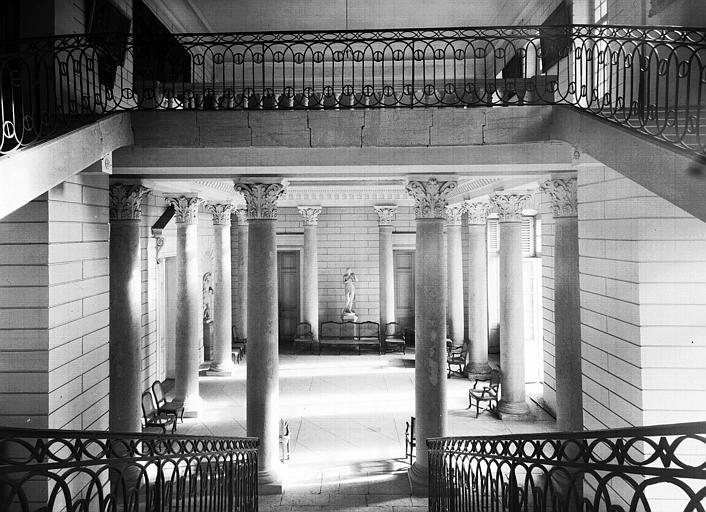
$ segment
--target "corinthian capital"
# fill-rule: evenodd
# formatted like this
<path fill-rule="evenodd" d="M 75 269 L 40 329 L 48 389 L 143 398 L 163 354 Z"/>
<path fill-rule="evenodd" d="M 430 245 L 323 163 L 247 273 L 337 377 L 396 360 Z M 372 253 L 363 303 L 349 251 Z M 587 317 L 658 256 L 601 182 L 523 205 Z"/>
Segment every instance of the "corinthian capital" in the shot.
<path fill-rule="evenodd" d="M 166 202 L 174 208 L 175 212 L 175 222 L 178 223 L 191 225 L 192 224 L 196 224 L 198 219 L 198 210 L 200 206 L 204 201 L 203 199 L 193 196 L 180 196 L 178 197 L 171 197 L 165 198 Z"/>
<path fill-rule="evenodd" d="M 230 204 L 207 204 L 206 209 L 211 212 L 213 221 L 213 225 L 219 225 L 230 226 L 231 222 L 231 215 L 234 209 L 234 205 Z"/>
<path fill-rule="evenodd" d="M 462 222 L 462 217 L 465 210 L 463 204 L 455 204 L 446 206 L 445 211 L 446 224 L 450 226 L 460 226 Z"/>
<path fill-rule="evenodd" d="M 240 226 L 246 226 L 248 225 L 247 214 L 247 209 L 243 208 L 239 208 L 234 211 L 236 212 L 235 213 L 237 218 L 237 224 Z"/>
<path fill-rule="evenodd" d="M 415 217 L 418 219 L 431 218 L 444 218 L 448 195 L 458 186 L 456 181 L 439 181 L 434 178 L 424 181 L 411 181 L 407 184 L 406 189 L 407 193 L 415 200 Z"/>
<path fill-rule="evenodd" d="M 497 193 L 490 196 L 490 200 L 491 210 L 499 214 L 499 222 L 522 222 L 522 210 L 526 208 L 531 196 L 530 194 L 504 193 Z"/>
<path fill-rule="evenodd" d="M 114 184 L 110 186 L 110 198 L 109 213 L 111 221 L 126 220 L 139 220 L 141 217 L 141 203 L 143 198 L 150 193 L 150 190 L 140 185 L 134 185 Z"/>
<path fill-rule="evenodd" d="M 573 217 L 577 216 L 577 180 L 575 176 L 568 178 L 556 178 L 548 180 L 541 185 L 541 189 L 548 195 L 551 200 L 552 210 L 555 217 Z"/>
<path fill-rule="evenodd" d="M 278 211 L 277 208 L 277 202 L 284 191 L 284 185 L 277 183 L 268 184 L 264 183 L 240 183 L 235 185 L 236 190 L 242 193 L 245 199 L 248 213 L 248 219 L 276 219 Z"/>
<path fill-rule="evenodd" d="M 318 206 L 299 206 L 298 210 L 303 219 L 304 226 L 314 226 L 318 224 L 318 217 L 322 210 L 322 207 Z"/>
<path fill-rule="evenodd" d="M 469 200 L 465 202 L 464 207 L 468 217 L 468 225 L 486 225 L 489 207 L 488 202 L 477 202 Z"/>
<path fill-rule="evenodd" d="M 398 206 L 373 206 L 378 216 L 380 226 L 391 226 L 395 217 Z"/>

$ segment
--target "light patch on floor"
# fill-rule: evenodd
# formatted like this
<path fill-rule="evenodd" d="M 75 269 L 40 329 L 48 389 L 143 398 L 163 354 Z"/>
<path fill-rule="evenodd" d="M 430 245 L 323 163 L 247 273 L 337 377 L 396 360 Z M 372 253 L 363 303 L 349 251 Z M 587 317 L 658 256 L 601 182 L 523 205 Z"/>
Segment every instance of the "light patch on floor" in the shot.
<path fill-rule="evenodd" d="M 320 355 L 282 353 L 280 357 L 280 414 L 290 425 L 291 458 L 284 463 L 284 495 L 260 497 L 260 511 L 358 510 L 363 508 L 381 511 L 426 510 L 428 500 L 411 496 L 407 475 L 409 465 L 404 453 L 405 423 L 414 412 L 414 354 L 344 354 L 327 353 Z M 245 394 L 246 357 L 230 377 L 200 377 L 200 393 L 206 404 L 199 417 L 178 424 L 178 433 L 221 436 L 246 436 L 246 413 Z M 477 418 L 468 409 L 468 389 L 474 382 L 454 376 L 448 380 L 448 435 L 495 435 L 556 430 L 553 419 L 530 401 L 535 418 L 534 422 L 502 422 L 486 411 Z M 528 395 L 537 393 L 537 385 L 528 385 Z"/>

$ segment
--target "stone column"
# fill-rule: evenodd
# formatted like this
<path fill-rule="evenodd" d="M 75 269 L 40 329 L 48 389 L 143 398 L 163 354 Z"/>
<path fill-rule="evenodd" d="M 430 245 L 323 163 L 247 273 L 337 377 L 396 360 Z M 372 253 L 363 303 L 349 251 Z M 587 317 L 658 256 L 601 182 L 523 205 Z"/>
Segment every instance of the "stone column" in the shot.
<path fill-rule="evenodd" d="M 115 184 L 110 186 L 110 304 L 109 359 L 110 380 L 109 385 L 109 430 L 117 432 L 141 432 L 141 397 L 142 389 L 140 344 L 141 338 L 142 291 L 140 234 L 141 200 L 149 193 L 148 189 L 138 185 Z"/>
<path fill-rule="evenodd" d="M 300 214 L 303 218 L 304 228 L 303 276 L 303 320 L 310 323 L 314 341 L 318 342 L 319 305 L 318 298 L 318 252 L 317 229 L 318 217 L 322 210 L 321 206 L 304 206 L 298 208 Z"/>
<path fill-rule="evenodd" d="M 177 228 L 176 265 L 177 280 L 176 284 L 177 302 L 175 353 L 175 399 L 184 403 L 186 417 L 197 417 L 203 402 L 199 394 L 199 372 L 200 356 L 199 351 L 202 341 L 202 286 L 198 265 L 198 239 L 197 232 L 198 210 L 203 200 L 197 197 L 180 196 L 165 199 L 175 210 L 175 220 Z"/>
<path fill-rule="evenodd" d="M 236 271 L 237 275 L 237 300 L 235 310 L 235 333 L 237 338 L 247 339 L 247 295 L 248 273 L 248 236 L 249 231 L 247 217 L 247 210 L 239 208 L 235 212 L 237 219 L 237 234 L 238 240 L 237 263 Z"/>
<path fill-rule="evenodd" d="M 579 270 L 576 177 L 551 179 L 542 184 L 542 189 L 550 198 L 555 221 L 554 270 L 555 363 L 556 375 L 557 428 L 562 431 L 578 431 L 583 429 L 580 309 L 579 290 Z"/>
<path fill-rule="evenodd" d="M 281 493 L 282 489 L 279 456 L 279 420 L 278 341 L 278 294 L 276 233 L 277 201 L 284 191 L 283 184 L 238 183 L 235 189 L 244 195 L 247 206 L 249 224 L 248 261 L 248 328 L 247 333 L 248 351 L 246 405 L 247 435 L 259 438 L 259 482 L 261 494 Z"/>
<path fill-rule="evenodd" d="M 502 419 L 522 418 L 530 413 L 526 402 L 524 317 L 522 247 L 521 237 L 522 219 L 522 211 L 530 198 L 528 194 L 497 193 L 490 197 L 492 208 L 499 214 L 499 273 L 500 361 L 502 374 L 501 381 L 501 399 L 498 405 L 498 412 Z"/>
<path fill-rule="evenodd" d="M 469 379 L 486 378 L 490 376 L 491 369 L 488 363 L 488 286 L 487 245 L 487 223 L 488 203 L 466 201 L 465 208 L 467 213 L 469 236 L 469 266 L 468 333 L 469 339 L 468 362 L 466 370 Z"/>
<path fill-rule="evenodd" d="M 397 210 L 397 206 L 375 206 L 374 208 L 379 218 L 379 284 L 380 322 L 381 334 L 385 332 L 384 330 L 387 323 L 395 321 L 394 280 L 392 235 L 393 229 L 393 222 Z"/>
<path fill-rule="evenodd" d="M 458 204 L 445 207 L 447 242 L 447 288 L 448 298 L 447 313 L 448 337 L 452 340 L 455 347 L 462 346 L 464 341 L 464 315 L 463 272 L 461 226 L 464 209 L 464 205 Z"/>
<path fill-rule="evenodd" d="M 456 181 L 440 181 L 433 178 L 426 181 L 410 181 L 405 189 L 415 200 L 416 233 L 415 294 L 415 326 L 416 336 L 415 359 L 415 406 L 417 450 L 415 462 L 409 472 L 413 493 L 420 496 L 428 494 L 428 453 L 425 442 L 427 438 L 444 436 L 446 432 L 446 349 L 445 345 L 446 329 L 446 308 L 447 292 L 444 286 L 445 266 L 440 263 L 445 259 L 443 234 L 445 210 L 449 193 L 456 188 Z"/>
<path fill-rule="evenodd" d="M 213 299 L 213 343 L 211 363 L 209 375 L 226 376 L 231 374 L 234 369 L 231 355 L 232 351 L 232 291 L 230 234 L 231 216 L 234 206 L 230 204 L 210 204 L 205 207 L 211 212 L 214 229 L 214 258 L 213 281 L 214 292 Z"/>

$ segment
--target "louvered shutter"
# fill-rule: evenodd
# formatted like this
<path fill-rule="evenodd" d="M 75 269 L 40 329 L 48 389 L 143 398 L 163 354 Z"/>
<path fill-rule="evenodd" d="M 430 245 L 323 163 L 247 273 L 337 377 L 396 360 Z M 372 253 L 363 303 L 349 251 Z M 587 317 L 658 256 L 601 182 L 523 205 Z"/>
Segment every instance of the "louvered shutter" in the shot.
<path fill-rule="evenodd" d="M 494 218 L 488 218 L 487 221 L 487 242 L 488 252 L 498 252 L 499 248 L 499 223 L 498 219 Z"/>
<path fill-rule="evenodd" d="M 535 255 L 534 249 L 535 241 L 535 226 L 534 222 L 535 218 L 527 216 L 522 218 L 522 227 L 521 231 L 522 247 L 522 253 L 523 257 L 531 257 Z"/>

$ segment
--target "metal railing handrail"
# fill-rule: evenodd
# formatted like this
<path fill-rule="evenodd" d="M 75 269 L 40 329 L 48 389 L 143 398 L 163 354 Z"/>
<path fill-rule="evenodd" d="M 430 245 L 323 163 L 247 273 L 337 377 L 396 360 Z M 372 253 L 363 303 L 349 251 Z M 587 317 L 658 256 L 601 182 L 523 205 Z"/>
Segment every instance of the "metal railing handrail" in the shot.
<path fill-rule="evenodd" d="M 257 511 L 258 438 L 217 437 L 209 436 L 69 430 L 9 428 L 0 427 L 0 502 L 10 510 L 29 511 L 43 505 L 46 510 L 133 510 L 137 503 L 144 504 L 146 510 L 169 510 L 180 509 L 219 511 Z"/>
<path fill-rule="evenodd" d="M 629 129 L 696 157 L 706 158 L 706 30 L 692 27 L 596 25 L 468 27 L 374 30 L 254 32 L 153 36 L 126 34 L 79 34 L 0 43 L 0 107 L 2 134 L 0 157 L 102 115 L 126 110 L 345 109 L 535 105 L 566 105 Z"/>
<path fill-rule="evenodd" d="M 703 512 L 706 499 L 706 422 L 685 423 L 576 432 L 538 433 L 486 436 L 463 436 L 428 439 L 429 461 L 430 511 L 448 510 L 461 511 L 485 510 L 478 505 L 483 504 L 489 510 L 521 510 L 546 511 L 650 510 L 650 502 L 658 500 L 662 509 Z"/>

